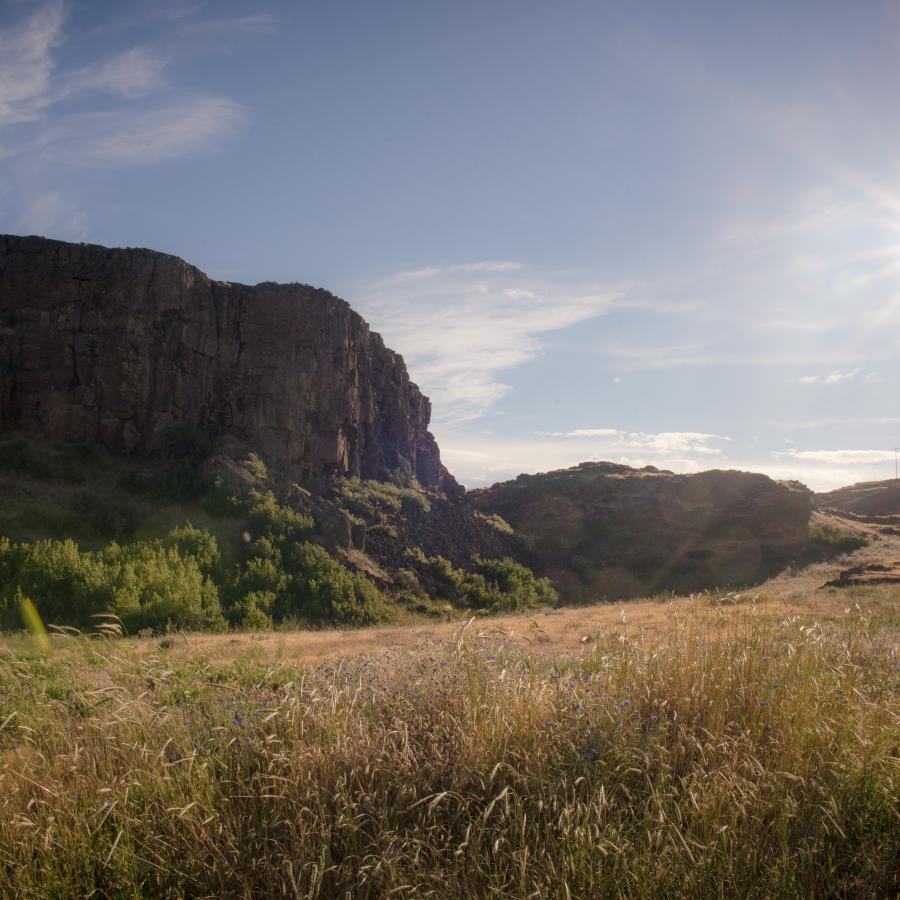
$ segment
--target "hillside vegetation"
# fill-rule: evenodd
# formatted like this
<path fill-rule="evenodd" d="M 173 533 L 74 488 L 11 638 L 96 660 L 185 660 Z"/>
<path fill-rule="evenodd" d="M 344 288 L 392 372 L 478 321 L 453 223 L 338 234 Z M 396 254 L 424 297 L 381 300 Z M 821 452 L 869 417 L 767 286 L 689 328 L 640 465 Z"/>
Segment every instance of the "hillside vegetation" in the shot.
<path fill-rule="evenodd" d="M 427 617 L 447 618 L 473 611 L 493 613 L 557 602 L 551 585 L 509 557 L 485 557 L 470 552 L 461 567 L 397 538 L 401 530 L 416 531 L 409 522 L 430 512 L 431 503 L 448 503 L 438 492 L 426 492 L 415 481 L 384 483 L 352 479 L 313 483 L 314 493 L 295 483 L 286 484 L 255 455 L 219 462 L 224 477 L 184 453 L 178 463 L 117 458 L 101 451 L 8 439 L 0 443 L 0 486 L 7 500 L 0 510 L 0 627 L 19 628 L 22 599 L 32 599 L 45 622 L 88 629 L 99 620 L 115 618 L 129 634 L 145 629 L 266 629 L 279 626 L 362 625 Z M 359 543 L 386 544 L 399 563 L 388 572 L 353 545 L 353 530 Z M 481 529 L 496 533 L 496 526 L 484 521 Z"/>

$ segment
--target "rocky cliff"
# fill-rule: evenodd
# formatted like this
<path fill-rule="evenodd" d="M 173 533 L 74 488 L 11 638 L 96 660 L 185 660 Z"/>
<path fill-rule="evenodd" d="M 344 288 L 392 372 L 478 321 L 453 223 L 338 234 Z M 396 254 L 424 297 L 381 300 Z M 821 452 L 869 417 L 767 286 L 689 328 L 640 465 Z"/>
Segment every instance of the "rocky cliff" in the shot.
<path fill-rule="evenodd" d="M 748 584 L 763 579 L 801 554 L 808 541 L 808 524 L 813 505 L 812 493 L 798 483 L 778 483 L 763 475 L 732 471 L 711 471 L 690 475 L 679 475 L 650 468 L 639 470 L 611 463 L 584 463 L 576 468 L 518 478 L 466 496 L 483 513 L 498 513 L 524 537 L 531 550 L 529 561 L 536 571 L 553 579 L 565 601 L 576 602 L 653 594 L 661 590 L 691 591 L 717 586 Z"/>
<path fill-rule="evenodd" d="M 158 452 L 170 445 L 173 435 L 189 431 L 212 441 L 237 441 L 275 460 L 304 465 L 321 472 L 382 478 L 397 469 L 416 476 L 425 486 L 454 489 L 456 484 L 440 463 L 438 447 L 429 431 L 430 403 L 410 381 L 403 362 L 347 303 L 326 291 L 299 284 L 264 283 L 251 286 L 214 281 L 179 258 L 143 249 L 115 249 L 29 237 L 0 236 L 0 431 L 17 430 L 67 441 L 101 444 L 114 451 Z"/>

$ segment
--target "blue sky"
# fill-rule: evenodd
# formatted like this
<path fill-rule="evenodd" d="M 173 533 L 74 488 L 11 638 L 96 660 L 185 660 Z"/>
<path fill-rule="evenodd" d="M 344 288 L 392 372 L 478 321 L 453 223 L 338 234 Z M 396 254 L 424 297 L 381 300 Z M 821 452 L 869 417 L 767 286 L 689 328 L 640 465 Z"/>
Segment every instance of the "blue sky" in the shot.
<path fill-rule="evenodd" d="M 302 281 L 325 287 L 349 300 L 406 360 L 413 377 L 434 402 L 434 427 L 448 467 L 469 486 L 598 458 L 691 471 L 713 467 L 753 469 L 822 488 L 893 475 L 893 446 L 900 443 L 900 2 L 588 2 L 584 0 L 233 2 L 104 2 L 97 0 L 0 0 L 0 231 L 163 250 L 184 257 L 214 277 L 235 281 Z"/>

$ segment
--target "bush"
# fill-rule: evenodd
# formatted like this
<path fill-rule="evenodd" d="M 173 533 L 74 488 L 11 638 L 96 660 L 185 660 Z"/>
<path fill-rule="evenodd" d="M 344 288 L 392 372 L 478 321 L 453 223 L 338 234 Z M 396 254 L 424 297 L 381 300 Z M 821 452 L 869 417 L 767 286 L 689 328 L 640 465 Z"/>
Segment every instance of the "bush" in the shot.
<path fill-rule="evenodd" d="M 280 611 L 280 618 L 297 617 L 308 620 L 323 620 L 336 624 L 359 626 L 386 622 L 389 618 L 385 598 L 375 585 L 360 573 L 350 571 L 320 546 L 305 541 L 294 549 L 289 565 L 295 573 L 283 607 Z"/>
<path fill-rule="evenodd" d="M 514 528 L 504 519 L 498 514 L 487 515 L 476 511 L 476 516 L 484 521 L 489 525 L 499 532 L 508 535 L 514 535 Z"/>
<path fill-rule="evenodd" d="M 461 589 L 472 607 L 494 613 L 507 612 L 556 604 L 559 596 L 547 578 L 536 579 L 532 571 L 508 557 L 500 559 L 484 560 L 476 555 L 473 559 L 477 573 L 466 577 Z"/>
<path fill-rule="evenodd" d="M 102 614 L 118 615 L 127 630 L 182 628 L 216 629 L 224 626 L 216 584 L 201 569 L 219 554 L 214 539 L 188 527 L 174 531 L 165 541 L 146 541 L 127 546 L 112 543 L 99 553 L 82 551 L 70 540 L 15 545 L 5 540 L 0 543 L 0 621 L 6 627 L 18 627 L 18 609 L 14 599 L 19 591 L 33 598 L 39 613 L 45 622 L 86 628 L 93 624 L 93 617 Z M 199 558 L 192 555 L 192 544 L 200 553 Z"/>
<path fill-rule="evenodd" d="M 547 578 L 535 578 L 531 570 L 510 558 L 485 560 L 477 556 L 473 557 L 474 571 L 469 573 L 455 568 L 444 556 L 425 557 L 420 548 L 406 551 L 406 557 L 421 575 L 436 585 L 439 595 L 490 614 L 557 604 L 559 597 Z"/>
<path fill-rule="evenodd" d="M 273 626 L 271 612 L 277 596 L 272 592 L 260 591 L 253 591 L 244 595 L 229 611 L 229 620 L 238 627 L 246 630 L 255 631 L 271 630 Z"/>
<path fill-rule="evenodd" d="M 814 554 L 829 557 L 853 552 L 867 545 L 868 541 L 866 537 L 858 534 L 854 534 L 831 527 L 812 525 L 809 530 L 809 550 Z"/>
<path fill-rule="evenodd" d="M 251 532 L 255 536 L 263 535 L 281 541 L 302 540 L 310 534 L 314 527 L 313 519 L 277 502 L 271 491 L 262 492 L 254 490 L 250 494 L 247 502 L 248 516 Z"/>

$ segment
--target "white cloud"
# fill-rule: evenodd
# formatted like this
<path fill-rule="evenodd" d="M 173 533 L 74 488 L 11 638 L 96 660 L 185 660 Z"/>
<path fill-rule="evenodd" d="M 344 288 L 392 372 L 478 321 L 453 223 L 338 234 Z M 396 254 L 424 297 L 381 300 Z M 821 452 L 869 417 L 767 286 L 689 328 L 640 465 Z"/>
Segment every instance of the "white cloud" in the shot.
<path fill-rule="evenodd" d="M 627 451 L 631 452 L 636 451 L 666 454 L 694 453 L 704 455 L 722 455 L 722 448 L 710 446 L 711 441 L 731 441 L 729 437 L 709 433 L 687 432 L 632 432 L 607 428 L 588 428 L 562 432 L 539 432 L 539 436 L 585 439 L 603 439 L 602 446 L 605 451 L 612 453 Z"/>
<path fill-rule="evenodd" d="M 166 86 L 164 75 L 167 56 L 149 47 L 135 47 L 76 69 L 60 70 L 54 64 L 53 49 L 63 42 L 64 8 L 61 2 L 52 2 L 13 27 L 0 32 L 0 125 L 6 132 L 0 158 L 16 157 L 82 165 L 143 164 L 187 156 L 216 148 L 220 141 L 232 135 L 245 117 L 244 107 L 225 97 L 211 95 L 163 96 L 156 102 L 134 102 L 161 92 Z M 95 94 L 116 98 L 117 103 L 74 114 L 62 113 L 62 101 Z M 259 25 L 260 17 L 249 17 Z"/>
<path fill-rule="evenodd" d="M 878 374 L 872 371 L 864 372 L 860 367 L 852 370 L 843 371 L 837 369 L 825 374 L 801 376 L 796 381 L 803 384 L 812 384 L 835 385 L 857 380 L 867 383 L 874 383 L 878 381 Z"/>
<path fill-rule="evenodd" d="M 119 164 L 124 165 L 152 163 L 207 152 L 223 139 L 234 133 L 245 118 L 244 107 L 223 97 L 197 97 L 147 110 L 131 110 L 114 113 L 93 113 L 69 117 L 47 132 L 41 139 L 39 151 L 44 159 L 65 163 L 83 165 Z"/>
<path fill-rule="evenodd" d="M 51 51 L 62 40 L 63 8 L 62 1 L 48 4 L 13 27 L 0 31 L 0 126 L 33 121 L 50 101 L 48 94 L 54 66 Z"/>
<path fill-rule="evenodd" d="M 160 89 L 166 84 L 163 74 L 167 61 L 163 56 L 146 48 L 139 47 L 123 52 L 103 61 L 91 65 L 75 72 L 67 79 L 67 84 L 63 91 L 64 96 L 84 92 L 94 91 L 110 93 L 126 98 L 134 98 L 144 96 Z"/>
<path fill-rule="evenodd" d="M 373 288 L 354 291 L 354 303 L 392 347 L 402 348 L 412 377 L 432 399 L 436 422 L 455 422 L 478 418 L 511 390 L 500 374 L 530 361 L 542 352 L 542 336 L 624 307 L 657 308 L 653 301 L 631 295 L 629 287 L 572 284 L 549 273 L 541 273 L 516 261 L 484 261 L 453 265 L 425 267 L 393 274 Z M 659 303 L 660 312 L 676 311 L 671 304 Z"/>
<path fill-rule="evenodd" d="M 848 465 L 857 464 L 868 464 L 893 461 L 894 457 L 893 451 L 885 450 L 797 450 L 791 449 L 783 451 L 777 451 L 774 455 L 800 460 L 832 464 Z"/>

